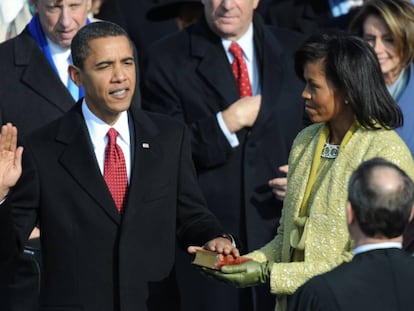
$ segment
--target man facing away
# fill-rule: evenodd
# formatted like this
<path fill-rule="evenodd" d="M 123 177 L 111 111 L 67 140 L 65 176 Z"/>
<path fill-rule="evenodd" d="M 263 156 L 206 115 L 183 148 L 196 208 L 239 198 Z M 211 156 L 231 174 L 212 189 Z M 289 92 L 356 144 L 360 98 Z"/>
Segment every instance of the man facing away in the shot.
<path fill-rule="evenodd" d="M 351 262 L 342 264 L 331 271 L 313 278 L 302 286 L 291 299 L 289 306 L 290 311 L 360 311 L 366 310 L 387 311 L 392 310 L 399 311 L 412 310 L 412 291 L 411 287 L 414 277 L 414 258 L 402 250 L 402 234 L 408 222 L 413 217 L 414 187 L 412 180 L 397 166 L 381 158 L 375 158 L 361 164 L 351 177 L 349 182 L 348 197 L 346 208 L 348 229 L 355 243 L 354 256 Z"/>
<path fill-rule="evenodd" d="M 80 29 L 72 41 L 72 53 L 74 64 L 69 67 L 70 76 L 77 85 L 84 87 L 85 96 L 64 116 L 29 135 L 26 141 L 22 167 L 22 175 L 1 206 L 1 215 L 14 222 L 18 239 L 24 241 L 36 223 L 40 223 L 43 258 L 43 271 L 40 288 L 40 310 L 131 311 L 139 310 L 160 311 L 179 307 L 174 282 L 174 258 L 177 238 L 183 247 L 205 244 L 206 248 L 222 253 L 239 255 L 229 238 L 222 237 L 223 231 L 214 216 L 208 211 L 198 186 L 191 158 L 190 146 L 185 126 L 165 116 L 155 115 L 141 111 L 132 104 L 136 81 L 136 72 L 133 45 L 123 29 L 113 23 L 95 22 Z M 0 177 L 1 198 L 9 192 Z M 16 158 L 21 150 L 10 144 L 10 150 L 17 150 Z M 196 247 L 190 247 L 192 253 Z M 4 240 L 8 235 L 2 234 Z"/>

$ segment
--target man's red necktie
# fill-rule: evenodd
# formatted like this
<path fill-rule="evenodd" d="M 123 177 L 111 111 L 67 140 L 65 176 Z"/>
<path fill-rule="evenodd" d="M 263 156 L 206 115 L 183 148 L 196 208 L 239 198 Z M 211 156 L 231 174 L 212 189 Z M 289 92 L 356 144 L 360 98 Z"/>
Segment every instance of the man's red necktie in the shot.
<path fill-rule="evenodd" d="M 118 133 L 114 128 L 110 128 L 107 134 L 108 136 L 108 142 L 105 150 L 104 173 L 104 178 L 107 184 L 119 213 L 122 213 L 124 206 L 125 200 L 127 193 L 128 184 L 126 166 L 124 156 L 122 150 L 116 142 L 117 137 Z"/>
<path fill-rule="evenodd" d="M 229 52 L 233 54 L 234 59 L 231 65 L 233 73 L 238 85 L 240 97 L 252 96 L 252 91 L 248 73 L 247 67 L 243 57 L 243 52 L 241 48 L 237 43 L 233 42 L 229 48 Z"/>

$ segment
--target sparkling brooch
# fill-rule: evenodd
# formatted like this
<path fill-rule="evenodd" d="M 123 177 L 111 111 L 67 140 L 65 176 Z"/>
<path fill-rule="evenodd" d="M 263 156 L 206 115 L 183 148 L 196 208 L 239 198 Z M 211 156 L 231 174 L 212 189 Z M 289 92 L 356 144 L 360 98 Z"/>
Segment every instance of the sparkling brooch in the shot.
<path fill-rule="evenodd" d="M 324 158 L 330 159 L 334 159 L 338 156 L 340 145 L 334 145 L 327 143 L 325 143 L 323 148 L 322 151 L 321 157 Z"/>

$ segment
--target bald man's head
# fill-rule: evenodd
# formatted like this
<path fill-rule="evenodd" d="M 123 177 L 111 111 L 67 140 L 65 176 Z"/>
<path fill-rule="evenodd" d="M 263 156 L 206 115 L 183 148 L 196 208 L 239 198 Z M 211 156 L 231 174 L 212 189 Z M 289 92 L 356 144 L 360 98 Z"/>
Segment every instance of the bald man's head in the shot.
<path fill-rule="evenodd" d="M 348 199 L 355 214 L 356 219 L 362 232 L 369 237 L 376 238 L 380 237 L 389 238 L 393 238 L 401 235 L 407 225 L 414 201 L 414 184 L 404 171 L 394 164 L 381 158 L 375 158 L 361 164 L 352 175 L 349 182 L 348 195 Z"/>

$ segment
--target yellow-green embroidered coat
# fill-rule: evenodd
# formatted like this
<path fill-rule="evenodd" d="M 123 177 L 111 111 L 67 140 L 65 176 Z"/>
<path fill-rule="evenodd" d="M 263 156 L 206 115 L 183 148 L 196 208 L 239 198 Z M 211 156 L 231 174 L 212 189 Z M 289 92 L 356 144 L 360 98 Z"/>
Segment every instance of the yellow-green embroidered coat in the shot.
<path fill-rule="evenodd" d="M 410 177 L 414 179 L 414 163 L 410 152 L 405 144 L 393 130 L 368 130 L 361 127 L 356 130 L 346 145 L 342 148 L 330 169 L 314 183 L 319 186 L 314 188 L 308 203 L 308 217 L 302 237 L 304 249 L 304 261 L 298 262 L 291 262 L 291 244 L 292 232 L 297 230 L 294 220 L 298 217 L 316 148 L 324 123 L 318 123 L 305 128 L 297 137 L 294 142 L 289 159 L 288 185 L 278 232 L 275 238 L 262 248 L 246 255 L 260 262 L 268 260 L 276 262 L 272 268 L 270 280 L 270 291 L 277 296 L 276 310 L 286 310 L 286 295 L 290 295 L 307 280 L 313 276 L 323 273 L 352 258 L 351 243 L 346 224 L 345 207 L 347 196 L 347 184 L 351 174 L 361 162 L 374 157 L 381 157 L 391 161 L 406 171 Z"/>

